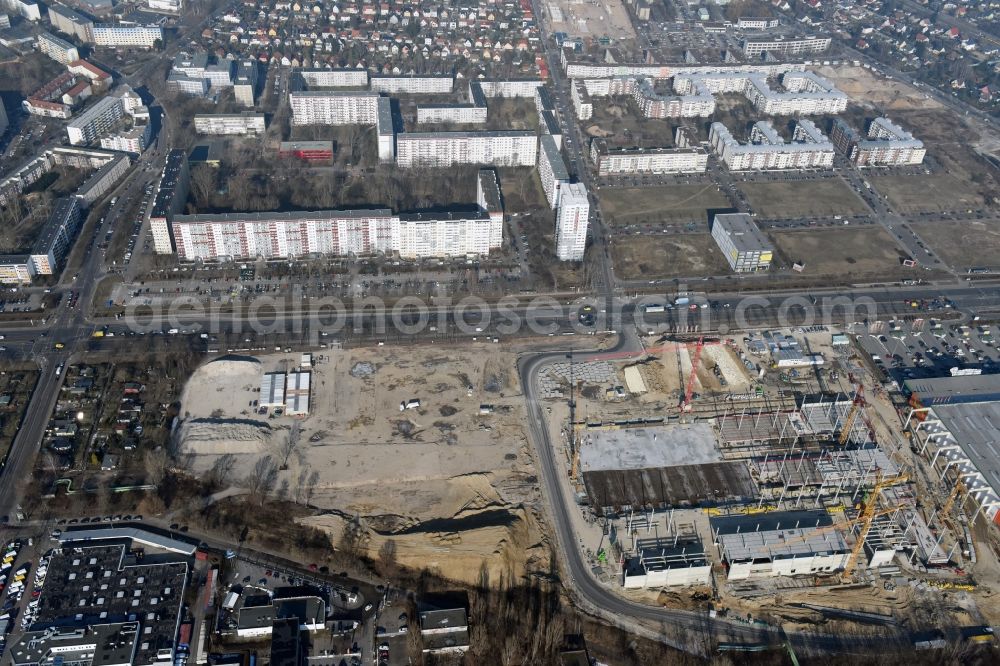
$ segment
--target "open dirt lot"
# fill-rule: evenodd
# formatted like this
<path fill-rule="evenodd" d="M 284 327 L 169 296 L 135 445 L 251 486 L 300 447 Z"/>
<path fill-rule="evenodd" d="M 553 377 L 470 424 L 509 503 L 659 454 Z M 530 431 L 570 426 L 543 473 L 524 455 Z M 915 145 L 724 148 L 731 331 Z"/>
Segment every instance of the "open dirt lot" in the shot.
<path fill-rule="evenodd" d="M 669 148 L 674 146 L 674 121 L 670 120 L 645 118 L 640 115 L 635 105 L 626 98 L 618 97 L 613 101 L 606 99 L 595 105 L 593 118 L 583 124 L 584 131 L 590 136 L 606 138 L 609 146 L 632 146 Z"/>
<path fill-rule="evenodd" d="M 729 272 L 729 266 L 714 240 L 706 232 L 663 236 L 627 236 L 614 238 L 612 242 L 612 255 L 617 276 L 627 280 L 698 276 L 721 275 Z"/>
<path fill-rule="evenodd" d="M 638 223 L 675 222 L 680 221 L 707 222 L 709 209 L 730 208 L 730 203 L 714 184 L 707 185 L 683 185 L 664 187 L 630 188 L 602 188 L 599 192 L 601 211 L 609 224 L 621 226 Z"/>
<path fill-rule="evenodd" d="M 585 3 L 578 0 L 547 0 L 543 5 L 543 11 L 551 32 L 565 32 L 571 37 L 596 37 L 607 36 L 617 40 L 635 39 L 636 35 L 622 0 L 600 0 Z"/>
<path fill-rule="evenodd" d="M 894 209 L 902 213 L 909 213 L 929 211 L 959 211 L 984 207 L 984 199 L 977 191 L 974 184 L 956 177 L 950 173 L 936 173 L 929 175 L 924 174 L 908 176 L 904 175 L 874 176 L 869 179 L 875 189 L 885 195 Z"/>
<path fill-rule="evenodd" d="M 851 274 L 856 282 L 869 275 L 874 280 L 883 280 L 897 274 L 909 274 L 901 264 L 902 255 L 893 241 L 882 228 L 843 227 L 828 229 L 813 229 L 805 231 L 773 231 L 770 236 L 788 263 L 799 261 L 805 264 L 804 275 L 838 275 Z"/>
<path fill-rule="evenodd" d="M 393 539 L 399 563 L 440 569 L 447 577 L 475 581 L 481 563 L 523 571 L 540 539 L 531 513 L 524 508 L 537 494 L 523 423 L 520 389 L 513 369 L 515 356 L 486 345 L 469 351 L 432 349 L 333 351 L 317 357 L 312 371 L 310 415 L 296 418 L 257 413 L 251 402 L 260 398 L 261 373 L 297 367 L 298 354 L 223 358 L 200 367 L 186 387 L 181 408 L 180 451 L 192 456 L 194 471 L 209 469 L 223 454 L 235 454 L 238 460 L 230 478 L 244 479 L 265 454 L 286 468 L 279 471 L 276 487 L 294 495 L 303 489 L 311 505 L 331 512 L 310 522 L 332 531 L 335 542 L 346 521 L 358 517 L 365 532 L 363 542 L 375 555 L 385 540 Z M 286 444 L 293 422 L 301 427 L 300 442 L 289 451 Z M 400 402 L 419 398 L 419 408 L 400 411 Z M 480 415 L 480 404 L 495 405 L 492 413 Z"/>
<path fill-rule="evenodd" d="M 840 66 L 817 68 L 817 72 L 830 80 L 841 90 L 847 94 L 856 102 L 865 106 L 885 108 L 889 110 L 922 109 L 931 109 L 942 108 L 939 103 L 925 97 L 924 93 L 906 84 L 879 76 L 862 67 Z"/>
<path fill-rule="evenodd" d="M 869 209 L 841 178 L 827 178 L 827 179 L 804 182 L 753 182 L 741 183 L 737 186 L 747 195 L 750 204 L 755 212 L 763 218 L 789 218 L 813 216 L 854 215 L 868 213 Z"/>
<path fill-rule="evenodd" d="M 910 223 L 914 231 L 927 241 L 932 248 L 939 253 L 950 266 L 957 268 L 979 266 L 992 267 L 1000 265 L 1000 221 L 994 220 L 959 221 Z"/>

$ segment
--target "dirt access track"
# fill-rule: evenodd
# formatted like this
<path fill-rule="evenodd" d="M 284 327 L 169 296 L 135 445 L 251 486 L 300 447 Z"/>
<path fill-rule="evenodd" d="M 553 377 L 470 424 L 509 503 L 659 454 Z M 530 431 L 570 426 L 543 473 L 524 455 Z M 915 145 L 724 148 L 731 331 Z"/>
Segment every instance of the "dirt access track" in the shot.
<path fill-rule="evenodd" d="M 490 342 L 459 349 L 430 346 L 399 349 L 384 348 L 326 352 L 315 357 L 311 380 L 310 415 L 302 417 L 258 413 L 250 402 L 260 399 L 261 373 L 299 366 L 298 353 L 220 359 L 203 365 L 190 380 L 182 399 L 179 449 L 192 458 L 193 472 L 208 470 L 223 454 L 233 453 L 239 460 L 230 478 L 245 479 L 259 459 L 266 455 L 281 463 L 293 422 L 302 428 L 298 444 L 287 456 L 287 468 L 280 471 L 276 488 L 290 496 L 305 495 L 318 514 L 305 521 L 329 531 L 336 544 L 347 522 L 361 524 L 361 544 L 374 558 L 387 540 L 393 540 L 396 562 L 418 568 L 435 569 L 448 578 L 474 583 L 484 562 L 493 572 L 524 573 L 535 562 L 548 566 L 533 509 L 539 497 L 524 426 L 523 400 L 515 369 L 515 355 Z M 400 410 L 401 401 L 420 400 L 419 408 Z"/>

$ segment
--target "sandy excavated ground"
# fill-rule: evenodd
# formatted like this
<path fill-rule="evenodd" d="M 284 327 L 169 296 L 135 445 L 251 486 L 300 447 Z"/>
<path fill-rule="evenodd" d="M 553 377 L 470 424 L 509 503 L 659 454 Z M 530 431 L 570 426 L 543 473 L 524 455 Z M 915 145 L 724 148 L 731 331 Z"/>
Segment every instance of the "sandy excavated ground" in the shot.
<path fill-rule="evenodd" d="M 844 66 L 825 66 L 817 68 L 817 72 L 830 80 L 854 102 L 868 107 L 877 106 L 892 110 L 929 109 L 941 108 L 941 104 L 935 100 L 926 97 L 924 93 L 906 84 L 876 75 L 864 67 Z"/>
<path fill-rule="evenodd" d="M 359 519 L 366 532 L 365 543 L 375 555 L 385 539 L 392 538 L 400 563 L 437 568 L 448 577 L 474 581 L 484 560 L 497 571 L 521 571 L 539 555 L 533 548 L 542 540 L 532 511 L 538 495 L 524 427 L 523 400 L 514 367 L 514 356 L 491 344 L 465 350 L 426 348 L 332 351 L 314 356 L 310 414 L 304 417 L 258 415 L 250 403 L 258 398 L 261 373 L 298 366 L 299 354 L 278 354 L 206 363 L 194 374 L 183 395 L 178 450 L 191 458 L 193 472 L 206 472 L 223 453 L 235 453 L 239 460 L 231 478 L 244 479 L 261 456 L 270 454 L 280 463 L 291 424 L 297 421 L 301 428 L 300 441 L 279 477 L 279 487 L 287 481 L 290 498 L 304 485 L 311 505 L 330 512 L 309 521 L 332 532 L 335 542 L 346 520 Z M 420 408 L 400 411 L 401 401 L 419 398 Z M 492 413 L 480 414 L 482 404 L 494 405 Z"/>

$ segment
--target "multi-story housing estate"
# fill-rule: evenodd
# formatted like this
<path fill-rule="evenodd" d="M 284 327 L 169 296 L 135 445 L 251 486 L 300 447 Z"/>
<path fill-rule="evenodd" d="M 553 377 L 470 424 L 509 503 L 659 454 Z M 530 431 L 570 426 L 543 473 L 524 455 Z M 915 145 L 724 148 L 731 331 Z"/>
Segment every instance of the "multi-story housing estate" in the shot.
<path fill-rule="evenodd" d="M 707 170 L 708 153 L 701 147 L 673 148 L 610 149 L 604 139 L 596 138 L 591 141 L 590 156 L 597 168 L 599 176 L 642 173 L 658 174 L 679 173 L 701 173 Z"/>
<path fill-rule="evenodd" d="M 447 167 L 457 164 L 479 164 L 495 166 L 533 166 L 537 160 L 538 138 L 534 133 L 521 131 L 497 131 L 493 132 L 449 132 L 403 133 L 396 136 L 397 165 L 405 168 L 418 167 Z"/>
<path fill-rule="evenodd" d="M 356 87 L 366 87 L 368 83 L 368 69 L 332 69 L 310 68 L 300 68 L 293 71 L 293 76 L 299 77 L 305 85 L 311 88 Z"/>
<path fill-rule="evenodd" d="M 158 254 L 171 254 L 174 250 L 171 222 L 175 215 L 184 209 L 189 190 L 190 176 L 188 161 L 185 151 L 173 148 L 168 154 L 149 214 L 150 225 L 154 252 Z"/>
<path fill-rule="evenodd" d="M 246 107 L 253 107 L 255 103 L 256 90 L 258 85 L 259 69 L 256 61 L 252 60 L 245 60 L 238 63 L 235 75 L 232 81 L 234 96 L 236 100 Z"/>
<path fill-rule="evenodd" d="M 75 37 L 83 43 L 93 43 L 93 21 L 79 13 L 61 4 L 53 3 L 48 5 L 48 17 L 53 28 L 65 34 Z"/>
<path fill-rule="evenodd" d="M 378 107 L 379 93 L 371 91 L 301 91 L 289 93 L 289 101 L 292 112 L 292 125 L 337 125 L 360 124 L 376 124 L 378 120 Z"/>
<path fill-rule="evenodd" d="M 93 174 L 78 188 L 76 195 L 80 197 L 88 209 L 96 201 L 113 188 L 118 182 L 130 170 L 131 160 L 128 155 L 118 155 Z"/>
<path fill-rule="evenodd" d="M 61 198 L 56 201 L 48 219 L 38 234 L 29 254 L 35 275 L 52 275 L 68 253 L 81 223 L 81 199 L 75 196 Z"/>
<path fill-rule="evenodd" d="M 247 112 L 237 114 L 198 114 L 194 116 L 194 127 L 197 132 L 203 134 L 226 135 L 259 135 L 265 133 L 265 115 Z"/>
<path fill-rule="evenodd" d="M 764 271 L 768 269 L 772 260 L 774 248 L 747 213 L 715 214 L 712 224 L 712 236 L 729 263 L 733 272 L 742 273 Z"/>
<path fill-rule="evenodd" d="M 537 169 L 544 193 L 551 208 L 555 209 L 559 206 L 561 189 L 571 181 L 559 148 L 551 135 L 541 135 L 539 143 Z"/>
<path fill-rule="evenodd" d="M 724 93 L 739 93 L 747 97 L 762 114 L 827 114 L 840 113 L 846 109 L 848 97 L 827 80 L 810 72 L 787 71 L 782 76 L 783 93 L 769 87 L 766 74 L 732 68 L 723 68 L 719 71 L 694 70 L 692 74 L 679 72 L 672 78 L 673 94 L 656 91 L 657 79 L 630 75 L 575 80 L 571 88 L 571 95 L 578 118 L 585 119 L 593 114 L 593 98 L 621 95 L 631 96 L 643 116 L 652 118 L 707 117 L 714 113 L 716 104 L 714 95 Z"/>
<path fill-rule="evenodd" d="M 709 141 L 712 148 L 730 170 L 772 170 L 794 168 L 829 168 L 833 166 L 834 146 L 810 120 L 800 119 L 796 124 L 792 142 L 786 142 L 778 133 L 769 121 L 759 121 L 752 126 L 748 144 L 740 144 L 722 123 L 716 122 L 711 125 Z"/>
<path fill-rule="evenodd" d="M 144 25 L 132 24 L 124 23 L 94 24 L 92 29 L 93 35 L 93 43 L 98 46 L 109 47 L 128 47 L 153 48 L 157 42 L 162 43 L 163 37 L 162 27 L 152 25 Z"/>
<path fill-rule="evenodd" d="M 370 89 L 379 93 L 398 94 L 402 93 L 413 94 L 450 94 L 453 89 L 453 76 L 447 75 L 401 76 L 376 74 L 370 76 Z"/>
<path fill-rule="evenodd" d="M 211 215 L 176 215 L 182 205 L 169 200 L 185 193 L 182 189 L 171 192 L 170 188 L 179 178 L 165 176 L 154 204 L 154 243 L 159 247 L 174 247 L 181 260 L 206 260 L 264 258 L 292 258 L 316 254 L 346 255 L 355 254 L 395 253 L 402 258 L 485 255 L 502 245 L 504 217 L 502 199 L 496 174 L 490 170 L 480 170 L 477 179 L 477 212 L 454 212 L 395 214 L 386 209 L 282 213 L 270 212 Z M 161 221 L 170 224 L 166 234 L 159 225 Z M 182 170 L 174 169 L 179 177 Z"/>
<path fill-rule="evenodd" d="M 250 85 L 250 97 L 253 97 L 253 87 L 256 83 L 256 66 L 246 63 L 239 65 L 232 61 L 225 59 L 219 62 L 209 63 L 208 55 L 204 52 L 193 54 L 182 53 L 175 57 L 167 81 L 168 90 L 201 96 L 207 95 L 210 90 L 233 87 L 236 82 L 234 78 L 243 75 L 240 85 Z M 246 105 L 247 89 L 242 89 L 233 93 Z"/>
<path fill-rule="evenodd" d="M 135 123 L 132 128 L 100 138 L 100 145 L 103 149 L 130 153 L 138 155 L 145 151 L 150 144 L 151 136 L 151 124 L 136 119 Z"/>
<path fill-rule="evenodd" d="M 377 145 L 380 162 L 385 163 L 391 162 L 395 159 L 396 151 L 395 130 L 390 97 L 379 97 L 376 106 L 376 123 Z"/>
<path fill-rule="evenodd" d="M 66 128 L 69 141 L 71 145 L 85 145 L 96 141 L 104 134 L 113 128 L 116 123 L 125 115 L 121 97 L 110 95 L 99 100 L 77 118 L 71 121 Z"/>
<path fill-rule="evenodd" d="M 488 108 L 484 105 L 480 106 L 469 104 L 441 104 L 421 105 L 417 106 L 417 124 L 486 124 Z"/>
<path fill-rule="evenodd" d="M 38 45 L 39 51 L 60 63 L 66 65 L 74 61 L 79 60 L 79 53 L 77 48 L 72 44 L 47 32 L 43 31 L 38 34 Z"/>
<path fill-rule="evenodd" d="M 748 58 L 757 57 L 767 52 L 785 55 L 798 55 L 806 53 L 817 53 L 825 51 L 829 48 L 832 41 L 831 37 L 818 37 L 811 36 L 797 39 L 747 39 L 742 44 L 742 49 Z"/>
<path fill-rule="evenodd" d="M 580 183 L 570 183 L 560 188 L 560 199 L 556 219 L 555 238 L 557 259 L 564 261 L 580 261 L 584 258 L 589 220 L 590 205 L 587 191 L 584 185 Z"/>
<path fill-rule="evenodd" d="M 885 117 L 880 117 L 873 120 L 869 126 L 867 138 L 863 138 L 839 118 L 834 120 L 832 134 L 833 144 L 857 166 L 896 166 L 921 164 L 926 154 L 926 149 L 923 143 L 901 127 Z"/>

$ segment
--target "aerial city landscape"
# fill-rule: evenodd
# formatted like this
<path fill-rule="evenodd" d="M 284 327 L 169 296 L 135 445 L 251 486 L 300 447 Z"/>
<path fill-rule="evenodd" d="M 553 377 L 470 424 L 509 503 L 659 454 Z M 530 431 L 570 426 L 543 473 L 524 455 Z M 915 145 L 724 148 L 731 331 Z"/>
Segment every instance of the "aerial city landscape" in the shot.
<path fill-rule="evenodd" d="M 802 664 L 1000 664 L 1000 54 L 1000 4 L 951 0 L 411 0 L 0 0 L 0 666 L 272 666 Z"/>

